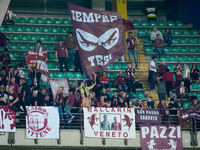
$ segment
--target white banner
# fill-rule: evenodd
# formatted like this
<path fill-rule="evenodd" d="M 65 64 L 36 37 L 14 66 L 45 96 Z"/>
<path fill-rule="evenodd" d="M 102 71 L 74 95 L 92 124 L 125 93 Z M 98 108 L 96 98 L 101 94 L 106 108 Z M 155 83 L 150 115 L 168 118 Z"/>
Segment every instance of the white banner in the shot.
<path fill-rule="evenodd" d="M 15 111 L 13 111 L 10 107 L 6 106 L 0 106 L 0 132 L 16 132 L 16 124 L 15 119 L 16 121 Z"/>
<path fill-rule="evenodd" d="M 135 139 L 135 112 L 133 108 L 100 108 L 94 107 L 92 108 L 84 108 L 84 123 L 85 137 L 108 138 L 116 138 Z"/>
<path fill-rule="evenodd" d="M 58 139 L 59 137 L 59 125 L 60 121 L 57 107 L 44 107 L 36 106 L 38 107 L 33 106 L 35 107 L 25 107 L 27 108 L 26 127 L 26 137 L 30 139 Z"/>

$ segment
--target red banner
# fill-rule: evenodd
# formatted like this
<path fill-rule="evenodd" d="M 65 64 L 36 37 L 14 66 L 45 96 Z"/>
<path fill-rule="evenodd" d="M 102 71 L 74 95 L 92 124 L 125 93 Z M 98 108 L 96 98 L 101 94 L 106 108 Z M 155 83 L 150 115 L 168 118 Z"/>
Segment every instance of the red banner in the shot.
<path fill-rule="evenodd" d="M 181 126 L 177 125 L 140 125 L 141 141 L 142 150 L 183 150 L 182 137 L 182 133 Z"/>
<path fill-rule="evenodd" d="M 100 11 L 89 9 L 68 3 L 68 7 L 70 12 L 74 30 L 77 40 L 80 58 L 83 70 L 86 74 L 90 74 L 94 72 L 99 72 L 106 71 L 109 65 L 114 61 L 122 56 L 125 52 L 126 48 L 124 40 L 124 25 L 122 19 L 121 14 L 119 13 L 108 11 Z"/>
<path fill-rule="evenodd" d="M 30 50 L 27 57 L 26 64 L 27 65 L 36 65 L 37 61 L 35 60 L 37 60 L 38 52 L 36 51 Z"/>

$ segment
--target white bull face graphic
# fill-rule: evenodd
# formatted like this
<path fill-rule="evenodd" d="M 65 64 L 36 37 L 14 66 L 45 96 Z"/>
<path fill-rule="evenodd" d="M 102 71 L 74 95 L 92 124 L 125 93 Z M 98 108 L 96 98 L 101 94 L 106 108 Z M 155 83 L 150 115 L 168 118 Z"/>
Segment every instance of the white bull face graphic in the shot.
<path fill-rule="evenodd" d="M 112 28 L 108 30 L 102 35 L 99 38 L 93 35 L 92 34 L 82 30 L 82 29 L 77 28 L 76 30 L 77 40 L 79 45 L 83 50 L 88 51 L 93 51 L 96 47 L 101 46 L 108 50 L 110 49 L 118 43 L 119 37 L 119 29 L 117 28 Z"/>

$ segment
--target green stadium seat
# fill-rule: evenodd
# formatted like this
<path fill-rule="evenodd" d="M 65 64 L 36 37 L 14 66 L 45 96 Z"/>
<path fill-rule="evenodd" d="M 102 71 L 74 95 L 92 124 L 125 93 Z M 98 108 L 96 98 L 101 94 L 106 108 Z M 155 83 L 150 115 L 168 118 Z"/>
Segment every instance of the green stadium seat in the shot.
<path fill-rule="evenodd" d="M 188 109 L 191 104 L 190 102 L 185 102 L 183 105 L 183 109 Z"/>
<path fill-rule="evenodd" d="M 190 89 L 193 90 L 197 89 L 197 87 L 193 82 L 190 86 Z"/>
<path fill-rule="evenodd" d="M 174 66 L 172 64 L 168 64 L 167 66 L 170 71 L 174 71 Z"/>
<path fill-rule="evenodd" d="M 39 38 L 40 41 L 47 41 L 47 39 L 45 35 L 40 35 Z"/>
<path fill-rule="evenodd" d="M 46 47 L 47 50 L 50 51 L 54 51 L 55 49 L 54 45 L 50 44 L 47 44 Z"/>
<path fill-rule="evenodd" d="M 147 20 L 142 20 L 140 24 L 142 26 L 148 26 L 149 24 Z"/>
<path fill-rule="evenodd" d="M 196 94 L 197 98 L 200 99 L 200 92 L 199 92 L 197 93 Z"/>
<path fill-rule="evenodd" d="M 126 64 L 122 64 L 121 66 L 121 70 L 126 70 L 128 67 L 128 65 Z"/>
<path fill-rule="evenodd" d="M 170 47 L 166 46 L 163 47 L 163 48 L 167 54 L 168 53 L 172 51 L 171 50 Z"/>
<path fill-rule="evenodd" d="M 37 18 L 36 21 L 37 24 L 44 24 L 44 20 L 41 18 Z"/>
<path fill-rule="evenodd" d="M 139 26 L 140 24 L 138 20 L 133 20 L 132 23 L 134 26 Z"/>
<path fill-rule="evenodd" d="M 68 33 L 68 28 L 64 27 L 60 27 L 59 31 L 61 32 L 59 33 Z"/>
<path fill-rule="evenodd" d="M 51 78 L 55 78 L 55 72 L 53 71 L 49 71 L 50 77 Z"/>
<path fill-rule="evenodd" d="M 166 26 L 166 22 L 161 20 L 162 21 L 158 21 L 157 25 L 160 26 Z"/>
<path fill-rule="evenodd" d="M 72 25 L 72 20 L 69 20 L 69 24 Z"/>
<path fill-rule="evenodd" d="M 197 57 L 196 55 L 195 61 L 200 62 L 200 57 Z M 191 67 L 190 66 L 190 68 L 191 68 Z"/>
<path fill-rule="evenodd" d="M 157 22 L 155 21 L 150 21 L 149 24 L 151 26 L 157 26 Z"/>
<path fill-rule="evenodd" d="M 74 76 L 72 72 L 66 72 L 65 75 L 65 77 L 70 79 L 74 78 Z"/>
<path fill-rule="evenodd" d="M 24 17 L 20 17 L 18 20 L 18 23 L 26 23 L 26 19 Z"/>
<path fill-rule="evenodd" d="M 22 43 L 22 45 L 21 43 L 19 49 L 23 50 L 27 50 L 27 44 Z"/>
<path fill-rule="evenodd" d="M 167 21 L 166 24 L 166 26 L 174 26 L 174 22 L 172 21 Z"/>
<path fill-rule="evenodd" d="M 189 38 L 188 41 L 189 44 L 196 44 L 197 42 L 198 41 L 194 38 Z"/>
<path fill-rule="evenodd" d="M 151 41 L 149 37 L 145 37 L 144 39 L 144 43 L 150 43 Z"/>
<path fill-rule="evenodd" d="M 180 62 L 185 62 L 185 56 L 178 56 L 178 59 L 176 59 Z"/>
<path fill-rule="evenodd" d="M 2 25 L 0 28 L 1 33 L 2 31 L 6 31 L 6 27 Z"/>
<path fill-rule="evenodd" d="M 47 41 L 52 41 L 50 42 L 56 41 L 55 37 L 53 36 L 55 35 L 48 35 L 47 37 Z"/>
<path fill-rule="evenodd" d="M 110 79 L 114 79 L 118 76 L 117 73 L 110 73 L 109 77 Z"/>
<path fill-rule="evenodd" d="M 181 35 L 181 30 L 179 29 L 174 29 L 172 33 L 175 35 Z"/>
<path fill-rule="evenodd" d="M 30 41 L 37 41 L 38 38 L 37 35 L 30 35 Z"/>
<path fill-rule="evenodd" d="M 192 66 L 192 64 L 187 64 L 187 65 L 189 68 L 189 70 Z"/>
<path fill-rule="evenodd" d="M 63 41 L 65 41 L 65 37 L 63 35 L 59 35 L 57 36 L 56 37 L 56 41 L 60 40 L 61 39 Z"/>
<path fill-rule="evenodd" d="M 42 27 L 42 32 L 47 33 L 51 32 L 50 31 L 49 27 L 45 26 Z"/>
<path fill-rule="evenodd" d="M 110 99 L 111 98 L 114 96 L 114 92 L 113 91 L 109 92 Z"/>
<path fill-rule="evenodd" d="M 145 35 L 146 33 L 145 29 L 138 29 L 138 35 Z"/>
<path fill-rule="evenodd" d="M 27 20 L 27 23 L 31 23 L 32 24 L 36 23 L 36 22 L 35 18 L 31 17 L 30 16 Z"/>
<path fill-rule="evenodd" d="M 70 23 L 69 19 L 62 19 L 62 24 L 64 24 L 69 25 Z"/>
<path fill-rule="evenodd" d="M 112 64 L 110 64 L 107 69 L 108 70 L 112 70 L 113 68 Z"/>
<path fill-rule="evenodd" d="M 62 72 L 57 72 L 56 74 L 56 78 L 64 78 L 64 73 Z"/>
<path fill-rule="evenodd" d="M 114 65 L 113 63 L 113 70 L 120 70 L 121 68 L 120 64 L 115 63 Z"/>
<path fill-rule="evenodd" d="M 183 26 L 183 22 L 181 21 L 176 21 L 175 24 L 175 26 Z"/>
<path fill-rule="evenodd" d="M 30 50 L 34 50 L 36 47 L 36 45 L 34 44 L 29 44 L 28 49 Z"/>
<path fill-rule="evenodd" d="M 61 24 L 62 23 L 60 19 L 58 18 L 54 18 L 53 23 L 54 24 Z"/>
<path fill-rule="evenodd" d="M 83 77 L 83 75 L 79 72 L 75 72 L 74 74 L 74 78 L 77 79 L 82 79 Z"/>
<path fill-rule="evenodd" d="M 164 30 L 160 29 L 157 30 L 160 31 L 162 35 L 164 34 Z"/>
<path fill-rule="evenodd" d="M 168 61 L 172 61 L 170 62 L 175 61 L 176 61 L 176 56 L 169 56 Z"/>
<path fill-rule="evenodd" d="M 53 20 L 50 18 L 46 18 L 45 20 L 45 24 L 53 24 Z"/>
<path fill-rule="evenodd" d="M 69 27 L 68 28 L 68 32 L 71 31 L 69 32 L 73 32 L 73 27 L 71 26 Z"/>
<path fill-rule="evenodd" d="M 183 46 L 184 47 L 180 47 L 180 52 L 183 53 L 188 53 L 188 51 L 187 47 Z"/>
<path fill-rule="evenodd" d="M 51 32 L 54 33 L 59 33 L 58 27 L 51 27 Z"/>
<path fill-rule="evenodd" d="M 48 87 L 50 87 L 50 83 L 40 82 L 42 83 L 41 86 L 42 87 L 50 88 Z"/>
<path fill-rule="evenodd" d="M 183 29 L 182 32 L 183 35 L 189 35 L 190 33 L 188 29 Z"/>
<path fill-rule="evenodd" d="M 14 52 L 8 52 L 10 56 L 11 60 L 12 59 L 16 57 Z"/>
<path fill-rule="evenodd" d="M 17 52 L 15 56 L 16 56 L 16 59 L 23 59 L 24 57 L 24 56 L 23 52 Z"/>
<path fill-rule="evenodd" d="M 69 64 L 69 69 L 75 70 L 73 69 L 75 69 L 75 65 L 72 63 Z"/>
<path fill-rule="evenodd" d="M 162 60 L 168 61 L 168 57 L 166 56 L 161 56 L 160 58 L 160 62 Z"/>
<path fill-rule="evenodd" d="M 24 28 L 23 30 L 23 26 L 16 26 L 15 31 L 18 32 L 23 32 Z"/>
<path fill-rule="evenodd" d="M 175 46 L 171 48 L 171 52 L 174 53 L 178 53 L 179 52 L 179 48 Z"/>
<path fill-rule="evenodd" d="M 24 34 L 25 35 L 21 35 L 21 40 L 24 41 L 29 41 L 29 39 L 28 35 Z"/>
<path fill-rule="evenodd" d="M 12 32 L 16 31 L 15 30 L 14 26 L 8 26 L 7 29 L 7 31 Z"/>
<path fill-rule="evenodd" d="M 12 39 L 11 36 L 12 35 L 6 34 L 5 35 L 10 41 Z"/>
<path fill-rule="evenodd" d="M 190 34 L 193 35 L 198 35 L 198 31 L 196 29 L 192 29 L 191 31 L 190 29 Z"/>
<path fill-rule="evenodd" d="M 190 96 L 194 96 L 194 93 L 190 92 L 188 92 L 189 97 Z"/>
<path fill-rule="evenodd" d="M 173 38 L 172 41 L 173 44 L 178 44 L 179 42 L 177 38 Z"/>
<path fill-rule="evenodd" d="M 12 35 L 12 40 L 17 41 L 21 40 L 19 35 Z"/>
<path fill-rule="evenodd" d="M 155 50 L 150 46 L 146 46 L 145 48 L 145 52 L 153 52 Z"/>
<path fill-rule="evenodd" d="M 187 56 L 187 61 L 192 62 L 194 61 L 194 56 Z"/>
<path fill-rule="evenodd" d="M 190 53 L 196 53 L 197 51 L 196 47 L 190 47 L 189 50 Z"/>
<path fill-rule="evenodd" d="M 187 42 L 188 42 L 186 38 L 180 38 L 179 41 L 180 44 L 187 44 Z"/>
<path fill-rule="evenodd" d="M 145 33 L 150 35 L 152 33 L 152 29 L 148 29 L 145 31 L 147 32 Z"/>
<path fill-rule="evenodd" d="M 18 44 L 14 43 L 12 43 L 10 48 L 15 50 L 19 49 L 18 46 Z"/>
<path fill-rule="evenodd" d="M 136 98 L 140 99 L 144 99 L 145 97 L 144 93 L 142 92 L 137 92 L 136 94 Z"/>
<path fill-rule="evenodd" d="M 48 53 L 47 55 L 48 59 L 52 60 L 56 60 L 55 53 Z"/>
<path fill-rule="evenodd" d="M 200 83 L 197 84 L 197 89 L 200 89 Z"/>
<path fill-rule="evenodd" d="M 41 32 L 41 27 L 37 26 L 36 25 L 33 29 L 33 32 Z"/>
<path fill-rule="evenodd" d="M 24 28 L 24 32 L 33 32 L 33 30 L 31 26 L 27 26 Z"/>
<path fill-rule="evenodd" d="M 56 69 L 59 68 L 59 64 L 56 62 L 51 62 L 51 67 L 52 69 Z M 55 54 L 54 53 L 54 55 L 55 55 Z"/>

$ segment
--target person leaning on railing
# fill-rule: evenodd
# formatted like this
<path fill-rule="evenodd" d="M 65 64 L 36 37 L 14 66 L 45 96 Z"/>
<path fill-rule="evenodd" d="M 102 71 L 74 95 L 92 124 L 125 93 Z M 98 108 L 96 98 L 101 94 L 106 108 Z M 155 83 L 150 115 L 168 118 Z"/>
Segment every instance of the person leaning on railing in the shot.
<path fill-rule="evenodd" d="M 195 96 L 193 96 L 191 97 L 192 103 L 189 107 L 188 109 L 199 110 L 200 110 L 200 104 L 198 104 L 197 97 Z"/>

